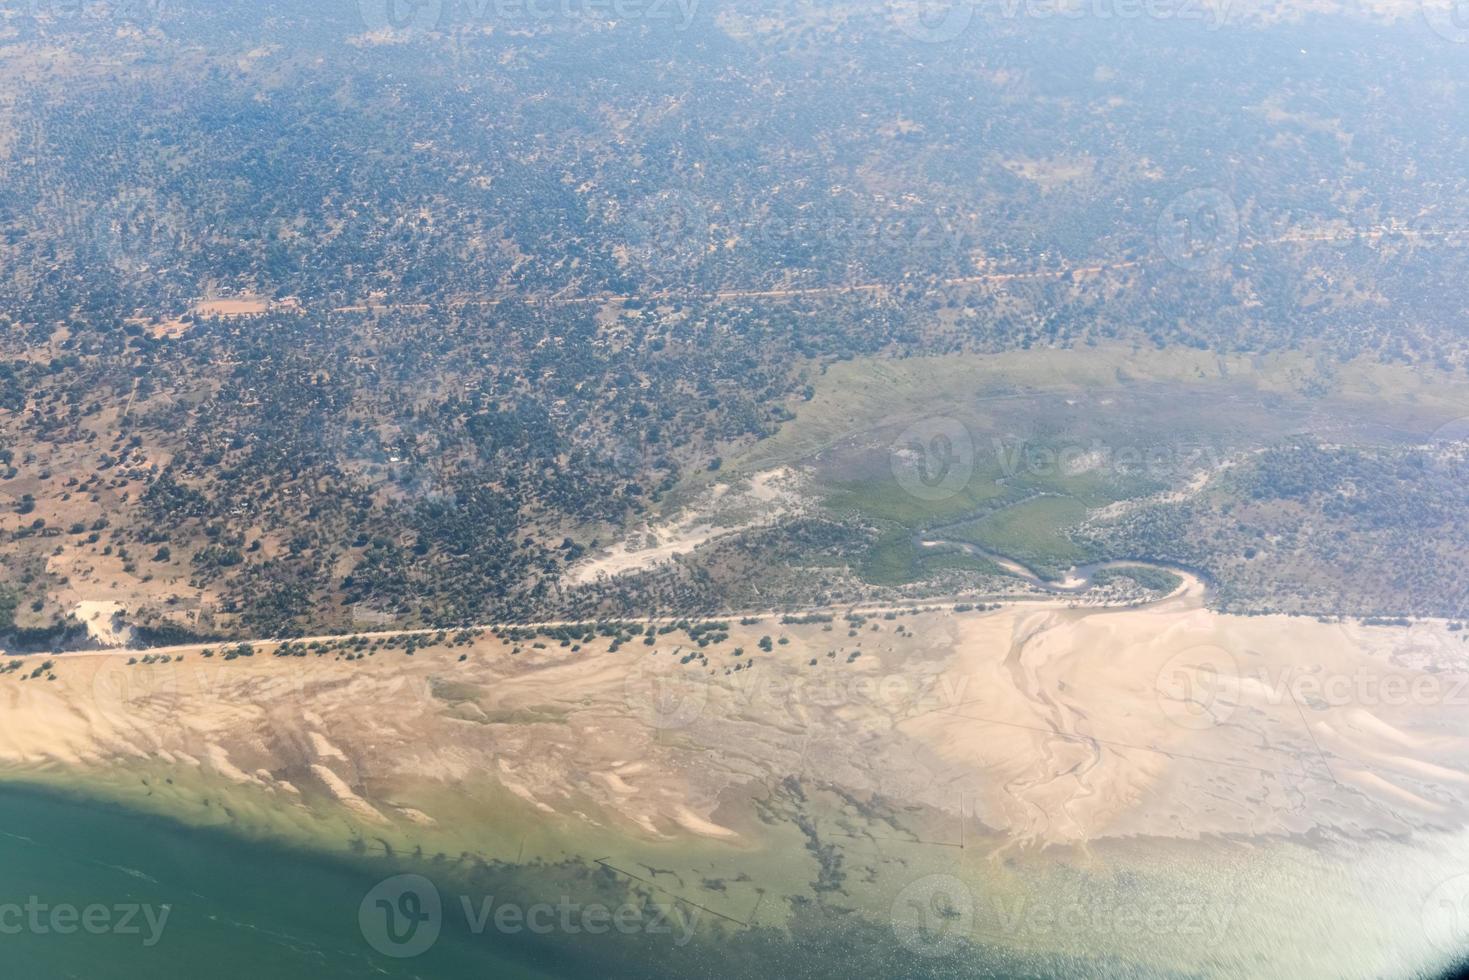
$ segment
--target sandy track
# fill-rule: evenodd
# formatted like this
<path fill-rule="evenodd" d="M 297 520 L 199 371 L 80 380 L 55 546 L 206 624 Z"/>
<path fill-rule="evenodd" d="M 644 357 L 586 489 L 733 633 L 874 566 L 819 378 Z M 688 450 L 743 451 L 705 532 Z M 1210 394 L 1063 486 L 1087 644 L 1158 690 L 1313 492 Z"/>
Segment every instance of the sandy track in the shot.
<path fill-rule="evenodd" d="M 1298 618 L 1221 616 L 1204 608 L 1196 579 L 1169 598 L 1139 609 L 1074 608 L 1054 599 L 961 615 L 940 607 L 884 621 L 885 607 L 865 608 L 871 622 L 850 637 L 844 625 L 730 624 L 730 641 L 701 651 L 680 631 L 610 652 L 605 637 L 575 653 L 553 644 L 511 655 L 509 644 L 481 635 L 461 663 L 457 647 L 420 649 L 414 658 L 388 648 L 366 661 L 266 656 L 225 661 L 188 655 L 165 664 L 127 665 L 128 652 L 57 656 L 57 681 L 0 678 L 0 757 L 19 767 L 146 756 L 188 759 L 235 782 L 320 787 L 341 801 L 344 787 L 383 813 L 403 805 L 437 820 L 433 801 L 382 793 L 382 786 L 480 773 L 538 809 L 561 813 L 581 796 L 638 827 L 676 835 L 713 818 L 720 796 L 737 784 L 803 776 L 949 813 L 964 795 L 970 815 L 1009 846 L 1084 842 L 1117 835 L 1294 834 L 1329 826 L 1343 833 L 1399 833 L 1460 822 L 1469 775 L 1469 683 L 1469 652 L 1443 627 L 1445 659 L 1428 672 L 1392 662 L 1406 631 L 1328 624 Z M 787 638 L 768 654 L 756 649 L 762 634 Z M 608 754 L 604 765 L 588 762 L 589 744 Z"/>
<path fill-rule="evenodd" d="M 1091 278 L 1144 266 L 1145 259 L 1119 262 L 1069 265 L 1056 268 L 987 273 L 930 280 L 921 277 L 893 282 L 873 282 L 823 286 L 755 289 L 730 289 L 705 292 L 665 290 L 634 294 L 603 293 L 588 295 L 558 294 L 544 298 L 513 292 L 482 296 L 456 296 L 447 301 L 448 306 L 492 305 L 516 298 L 544 306 L 602 305 L 623 303 L 630 300 L 715 301 L 722 302 L 765 299 L 792 299 L 885 293 L 912 287 L 946 288 L 1017 282 Z M 1281 245 L 1308 245 L 1381 240 L 1392 237 L 1414 242 L 1446 242 L 1469 237 L 1463 229 L 1413 230 L 1390 223 L 1369 228 L 1313 233 L 1300 232 L 1271 238 L 1242 240 L 1236 247 L 1245 251 Z M 425 312 L 431 307 L 425 303 L 372 303 L 352 304 L 331 309 L 334 313 Z"/>

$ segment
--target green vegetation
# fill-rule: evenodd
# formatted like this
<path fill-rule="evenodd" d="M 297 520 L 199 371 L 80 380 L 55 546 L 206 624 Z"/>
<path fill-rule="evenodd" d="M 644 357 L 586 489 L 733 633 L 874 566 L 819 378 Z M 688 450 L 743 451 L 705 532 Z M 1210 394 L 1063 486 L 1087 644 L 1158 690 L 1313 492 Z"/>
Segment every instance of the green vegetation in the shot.
<path fill-rule="evenodd" d="M 824 508 L 836 520 L 868 529 L 853 566 L 862 581 L 889 589 L 916 585 L 950 570 L 992 577 L 1001 571 L 988 563 L 916 547 L 919 537 L 967 542 L 1018 561 L 1045 577 L 1058 578 L 1072 565 L 1109 558 L 1173 560 L 1222 574 L 1223 565 L 1204 556 L 1229 550 L 1232 533 L 1198 534 L 1189 529 L 1191 511 L 1173 503 L 1174 517 L 1144 535 L 1105 530 L 1127 514 L 1150 514 L 1159 509 L 1153 498 L 1187 500 L 1219 471 L 1266 446 L 1295 439 L 1303 420 L 1321 419 L 1325 404 L 1333 438 L 1377 443 L 1385 425 L 1429 432 L 1448 414 L 1469 412 L 1469 384 L 1446 373 L 1431 379 L 1368 359 L 1342 364 L 1296 354 L 1254 358 L 1218 357 L 1187 349 L 1136 351 L 1103 349 L 933 358 L 897 363 L 859 359 L 831 366 L 782 432 L 754 447 L 737 465 L 747 469 L 796 460 L 808 448 Z M 969 436 L 968 481 L 940 495 L 912 494 L 895 473 L 894 455 L 910 422 L 927 418 L 956 421 Z M 1270 588 L 1296 593 L 1290 602 L 1311 605 L 1311 592 L 1278 580 Z M 1240 515 L 1219 497 L 1220 516 L 1202 525 L 1211 529 Z M 1169 581 L 1147 575 L 1137 585 L 1165 591 Z M 1371 492 L 1386 485 L 1376 480 L 1356 483 Z"/>
<path fill-rule="evenodd" d="M 1004 576 L 1008 574 L 992 562 L 956 551 L 939 551 L 918 548 L 914 543 L 912 530 L 900 527 L 892 527 L 883 532 L 875 544 L 869 548 L 858 570 L 862 580 L 874 585 L 889 586 L 901 586 L 923 581 L 945 571 L 969 572 L 993 576 Z"/>
<path fill-rule="evenodd" d="M 946 529 L 945 534 L 951 539 L 969 542 L 999 554 L 1014 558 L 1044 577 L 1059 578 L 1067 567 L 1098 557 L 1072 542 L 1067 533 L 1068 529 L 1080 524 L 1087 514 L 1087 507 L 1082 501 L 1068 497 L 1044 497 L 1029 500 L 966 524 Z"/>
<path fill-rule="evenodd" d="M 235 638 L 352 630 L 361 612 L 404 626 L 739 608 L 870 594 L 865 585 L 987 573 L 917 553 L 902 535 L 966 520 L 966 535 L 1048 570 L 1114 549 L 1080 527 L 1099 507 L 1177 488 L 1196 465 L 1173 463 L 1165 474 L 1013 467 L 1015 450 L 1202 448 L 1217 459 L 1273 445 L 1324 418 L 1419 434 L 1466 413 L 1462 303 L 1465 105 L 1442 80 L 1460 75 L 1453 48 L 1346 16 L 1330 20 L 1330 44 L 1242 27 L 1198 40 L 1153 24 L 987 19 L 941 59 L 919 59 L 885 16 L 700 15 L 685 34 L 560 22 L 539 32 L 455 30 L 400 44 L 362 44 L 358 4 L 182 5 L 155 30 L 95 30 L 81 17 L 7 40 L 10 80 L 31 94 L 7 118 L 0 244 L 8 273 L 0 283 L 0 585 L 43 602 L 29 622 L 51 644 L 70 630 L 58 597 L 114 586 L 148 629 Z M 567 568 L 703 487 L 791 461 L 814 466 L 824 509 L 627 582 L 571 584 Z M 954 495 L 921 501 L 894 484 L 889 448 L 909 424 L 937 416 L 961 420 L 976 437 L 973 478 Z M 1203 188 L 1237 214 L 1238 232 L 1208 269 L 1180 263 L 1159 223 L 1170 202 Z M 1327 140 L 1316 112 L 1322 90 L 1335 93 Z M 204 298 L 244 300 L 254 312 L 236 318 Z M 1055 71 L 1012 71 L 1041 49 Z M 1041 492 L 1073 503 L 1029 503 Z"/>
<path fill-rule="evenodd" d="M 1125 567 L 1099 569 L 1092 577 L 1095 585 L 1107 585 L 1122 579 L 1128 579 L 1144 588 L 1157 593 L 1170 594 L 1182 585 L 1182 580 L 1176 575 L 1163 569 L 1150 567 L 1129 566 Z"/>
<path fill-rule="evenodd" d="M 1440 446 L 1326 446 L 1307 439 L 1259 453 L 1212 481 L 1204 492 L 1179 500 L 1153 503 L 1088 527 L 1088 546 L 1114 554 L 1144 554 L 1204 570 L 1215 584 L 1216 600 L 1224 608 L 1245 612 L 1279 611 L 1385 617 L 1427 615 L 1460 618 L 1469 610 L 1469 579 L 1462 560 L 1469 544 L 1469 496 L 1464 479 L 1464 446 L 1454 451 Z"/>

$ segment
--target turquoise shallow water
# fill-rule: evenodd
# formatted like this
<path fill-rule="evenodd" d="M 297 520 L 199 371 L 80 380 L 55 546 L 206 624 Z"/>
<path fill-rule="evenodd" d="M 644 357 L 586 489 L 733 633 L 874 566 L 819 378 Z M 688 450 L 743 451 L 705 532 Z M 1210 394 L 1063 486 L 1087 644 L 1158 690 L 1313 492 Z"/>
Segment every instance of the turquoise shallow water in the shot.
<path fill-rule="evenodd" d="M 937 978 L 1171 975 L 1098 949 L 1023 956 L 994 947 L 955 947 L 952 955 L 915 955 L 896 941 L 892 923 L 815 911 L 797 912 L 788 930 L 711 928 L 707 916 L 694 930 L 687 914 L 671 908 L 655 936 L 653 915 L 633 916 L 641 932 L 621 935 L 585 912 L 593 906 L 623 912 L 643 893 L 589 862 L 474 867 L 468 874 L 434 862 L 333 858 L 27 788 L 0 786 L 0 980 L 262 978 L 285 980 L 492 980 L 530 978 L 802 978 L 869 976 Z M 1229 975 L 1269 975 L 1277 946 L 1256 928 L 1282 917 L 1241 897 L 1239 922 L 1213 964 Z M 522 928 L 496 929 L 492 911 L 474 928 L 472 916 L 509 904 L 524 912 L 539 907 L 549 928 L 534 936 Z M 1342 962 L 1318 975 L 1409 976 L 1404 960 L 1385 970 Z M 1318 947 L 1319 966 L 1333 958 L 1319 941 L 1327 926 L 1302 923 L 1298 939 Z M 601 925 L 599 935 L 584 927 L 568 935 L 556 902 L 564 898 L 581 903 L 569 919 L 578 926 Z M 413 924 L 428 913 L 428 897 L 438 906 L 429 943 Z M 920 954 L 949 935 L 942 927 L 920 938 Z M 429 881 L 428 895 L 402 884 Z M 1362 872 L 1377 881 L 1385 876 L 1376 865 Z M 1408 902 L 1416 911 L 1423 898 L 1413 889 Z M 1383 897 L 1383 915 L 1402 903 Z M 1289 881 L 1265 883 L 1295 893 Z"/>
<path fill-rule="evenodd" d="M 218 833 L 194 830 L 115 809 L 7 788 L 0 793 L 0 973 L 10 978 L 146 978 L 165 980 L 205 977 L 322 980 L 368 977 L 400 978 L 541 977 L 545 952 L 517 946 L 503 937 L 469 936 L 445 929 L 430 949 L 408 959 L 381 955 L 365 940 L 358 916 L 363 898 L 383 875 L 382 869 L 328 861 Z"/>
<path fill-rule="evenodd" d="M 675 908 L 640 905 L 627 932 L 587 913 L 592 904 L 619 915 L 650 899 L 648 889 L 634 889 L 605 870 L 583 862 L 476 867 L 468 875 L 421 863 L 334 859 L 25 787 L 0 786 L 0 979 L 195 980 L 200 977 L 290 980 L 337 980 L 378 977 L 394 980 L 510 980 L 551 977 L 807 978 L 851 976 L 854 969 L 877 976 L 929 977 L 1036 976 L 1044 974 L 1029 964 L 918 960 L 893 944 L 891 930 L 873 928 L 852 917 L 798 921 L 794 934 L 758 928 L 712 932 Z M 543 911 L 542 924 L 565 921 L 554 903 L 567 898 L 583 904 L 570 914 L 575 934 L 554 926 L 533 936 L 524 928 L 473 927 L 460 899 L 467 894 L 477 910 L 509 904 Z M 419 872 L 431 876 L 439 908 L 433 942 L 419 949 L 412 919 L 427 913 L 423 897 L 390 885 Z"/>

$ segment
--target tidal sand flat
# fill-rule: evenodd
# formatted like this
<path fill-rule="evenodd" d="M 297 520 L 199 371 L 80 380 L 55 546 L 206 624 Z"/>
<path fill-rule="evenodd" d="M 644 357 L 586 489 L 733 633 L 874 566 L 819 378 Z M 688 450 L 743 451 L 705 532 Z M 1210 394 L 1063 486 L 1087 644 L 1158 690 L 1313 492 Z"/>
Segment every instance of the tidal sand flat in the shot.
<path fill-rule="evenodd" d="M 671 938 L 644 930 L 558 933 L 558 956 L 605 955 L 619 970 L 679 973 L 720 950 L 721 975 L 757 975 L 780 957 L 827 976 L 856 954 L 908 975 L 1040 974 L 1225 975 L 1376 976 L 1443 967 L 1464 937 L 1452 910 L 1469 888 L 1463 785 L 1469 780 L 1469 647 L 1448 623 L 1396 627 L 1217 614 L 1204 607 L 1200 583 L 1190 579 L 1170 598 L 1132 609 L 1080 608 L 1061 598 L 983 609 L 845 610 L 760 621 L 567 627 L 474 636 L 340 647 L 186 650 L 60 655 L 47 677 L 0 677 L 0 758 L 7 780 L 100 798 L 249 841 L 342 860 L 385 877 L 412 872 L 433 883 L 446 933 L 512 944 L 535 934 L 498 932 L 481 902 L 665 909 Z M 367 892 L 322 907 L 369 957 L 385 942 L 357 920 Z M 398 891 L 381 908 L 407 914 L 423 905 Z"/>

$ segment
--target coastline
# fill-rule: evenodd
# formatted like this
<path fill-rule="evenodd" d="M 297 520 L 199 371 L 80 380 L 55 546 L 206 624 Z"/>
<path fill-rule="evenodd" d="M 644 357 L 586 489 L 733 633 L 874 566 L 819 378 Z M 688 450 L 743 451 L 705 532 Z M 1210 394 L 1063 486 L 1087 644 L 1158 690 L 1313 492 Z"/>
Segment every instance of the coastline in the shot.
<path fill-rule="evenodd" d="M 1440 964 L 1422 944 L 1423 901 L 1464 848 L 1464 817 L 1437 788 L 1469 779 L 1461 713 L 1446 695 L 1432 705 L 1310 702 L 1302 677 L 1433 676 L 1426 668 L 1463 649 L 1446 629 L 1420 623 L 1413 630 L 1210 613 L 1188 580 L 1177 593 L 1141 608 L 1075 607 L 1061 598 L 983 610 L 728 626 L 729 639 L 702 646 L 683 632 L 559 641 L 549 634 L 354 654 L 208 658 L 195 654 L 129 666 L 130 652 L 57 657 L 56 680 L 1 678 L 0 782 L 22 781 L 273 849 L 282 843 L 334 861 L 420 872 L 476 894 L 588 895 L 616 903 L 634 894 L 699 912 L 698 950 L 820 948 L 836 936 L 890 948 L 913 889 L 957 882 L 972 911 L 955 963 L 1021 963 L 1034 974 L 1060 974 L 1102 957 L 1161 972 L 1251 973 L 1241 949 L 1283 956 L 1293 934 L 1369 963 L 1371 949 Z M 1171 688 L 1221 651 L 1238 670 L 1205 706 L 1192 688 Z M 1376 914 L 1396 931 L 1384 938 L 1365 916 L 1359 868 L 1377 865 L 1396 906 Z M 1093 919 L 1118 907 L 1161 916 L 1164 935 L 1137 935 Z M 1334 883 L 1304 925 L 1290 914 L 1312 879 Z M 1059 933 L 1043 917 L 1089 909 L 1081 928 Z M 1207 913 L 1226 935 L 1213 946 L 1189 932 Z M 1303 975 L 1337 975 L 1344 961 L 1296 963 Z M 894 955 L 924 958 L 901 939 Z"/>

